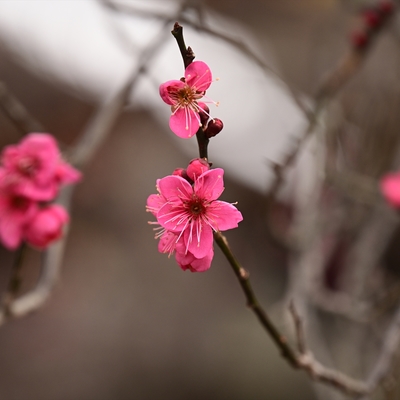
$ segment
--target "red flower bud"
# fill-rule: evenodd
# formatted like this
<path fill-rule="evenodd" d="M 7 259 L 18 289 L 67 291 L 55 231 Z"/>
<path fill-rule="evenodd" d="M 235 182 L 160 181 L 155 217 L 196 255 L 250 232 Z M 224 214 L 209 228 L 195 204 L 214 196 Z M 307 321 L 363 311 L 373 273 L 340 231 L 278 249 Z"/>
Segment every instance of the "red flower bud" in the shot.
<path fill-rule="evenodd" d="M 370 10 L 366 10 L 363 14 L 363 18 L 367 26 L 372 29 L 376 28 L 380 26 L 382 22 L 381 15 L 377 12 L 375 10 L 369 9 Z"/>
<path fill-rule="evenodd" d="M 187 168 L 187 174 L 189 178 L 193 181 L 203 173 L 209 170 L 210 166 L 208 162 L 204 159 L 200 158 L 196 158 L 196 159 L 191 160 Z"/>
<path fill-rule="evenodd" d="M 389 0 L 383 0 L 378 4 L 378 8 L 381 13 L 385 15 L 391 14 L 394 10 L 395 6 L 394 2 Z"/>
<path fill-rule="evenodd" d="M 223 123 L 220 119 L 216 118 L 214 118 L 209 122 L 205 131 L 205 135 L 209 138 L 216 136 L 223 128 Z"/>
<path fill-rule="evenodd" d="M 369 40 L 368 35 L 364 32 L 360 31 L 356 31 L 352 33 L 351 36 L 350 40 L 353 46 L 357 49 L 362 49 L 367 45 Z"/>
<path fill-rule="evenodd" d="M 173 171 L 172 175 L 180 176 L 181 177 L 189 181 L 191 179 L 188 176 L 186 169 L 181 168 L 177 168 Z"/>

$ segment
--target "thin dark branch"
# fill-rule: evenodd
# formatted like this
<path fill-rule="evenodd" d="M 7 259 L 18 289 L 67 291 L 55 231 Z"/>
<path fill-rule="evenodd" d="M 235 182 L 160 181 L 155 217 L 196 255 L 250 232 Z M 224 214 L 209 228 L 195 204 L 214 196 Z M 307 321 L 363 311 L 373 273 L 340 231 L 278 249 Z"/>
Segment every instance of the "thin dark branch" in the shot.
<path fill-rule="evenodd" d="M 200 127 L 196 134 L 197 142 L 198 142 L 199 154 L 199 158 L 203 158 L 208 160 L 208 150 L 209 138 L 207 138 L 202 127 Z"/>
<path fill-rule="evenodd" d="M 261 306 L 255 294 L 250 282 L 248 273 L 240 264 L 231 251 L 228 244 L 227 239 L 223 236 L 221 232 L 214 232 L 214 239 L 229 262 L 235 274 L 238 279 L 247 300 L 247 306 L 255 313 L 261 324 L 271 337 L 281 351 L 283 357 L 286 358 L 293 367 L 297 367 L 298 363 L 297 356 L 287 341 L 287 339 L 282 335 L 269 318 L 267 314 Z"/>

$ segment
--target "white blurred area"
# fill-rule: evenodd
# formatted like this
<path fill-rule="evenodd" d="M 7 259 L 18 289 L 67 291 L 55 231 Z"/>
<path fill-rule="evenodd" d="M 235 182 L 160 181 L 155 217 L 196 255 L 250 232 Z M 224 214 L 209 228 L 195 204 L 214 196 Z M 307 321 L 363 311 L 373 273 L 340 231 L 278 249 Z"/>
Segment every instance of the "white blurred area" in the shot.
<path fill-rule="evenodd" d="M 168 132 L 169 107 L 162 102 L 158 94 L 158 85 L 167 80 L 180 78 L 183 74 L 182 62 L 175 40 L 169 32 L 173 26 L 166 26 L 163 19 L 151 16 L 151 12 L 173 18 L 180 6 L 179 1 L 142 0 L 117 2 L 131 8 L 133 12 L 124 14 L 111 10 L 99 1 L 40 1 L 0 1 L 0 39 L 2 43 L 17 61 L 42 78 L 56 83 L 69 92 L 83 99 L 100 103 L 113 94 L 125 81 L 139 63 L 141 53 L 148 45 L 162 37 L 163 45 L 150 60 L 148 68 L 133 91 L 131 98 L 131 108 L 147 108 L 160 123 L 160 131 Z M 291 144 L 291 139 L 301 133 L 305 124 L 305 117 L 282 82 L 271 73 L 266 73 L 237 48 L 211 35 L 184 26 L 185 42 L 193 48 L 198 59 L 207 62 L 210 66 L 214 76 L 221 79 L 213 84 L 206 95 L 221 104 L 218 108 L 211 106 L 211 115 L 222 119 L 226 128 L 211 142 L 209 156 L 214 165 L 224 167 L 230 176 L 249 187 L 264 193 L 272 177 L 269 160 L 279 162 Z M 263 57 L 268 65 L 276 69 L 276 63 L 271 50 L 261 52 L 256 39 L 238 22 L 208 10 L 204 14 L 205 25 L 216 29 L 229 37 L 241 40 Z M 189 159 L 197 156 L 195 139 L 184 141 L 174 137 L 176 145 L 184 148 Z M 195 12 L 191 11 L 187 18 L 196 18 Z"/>

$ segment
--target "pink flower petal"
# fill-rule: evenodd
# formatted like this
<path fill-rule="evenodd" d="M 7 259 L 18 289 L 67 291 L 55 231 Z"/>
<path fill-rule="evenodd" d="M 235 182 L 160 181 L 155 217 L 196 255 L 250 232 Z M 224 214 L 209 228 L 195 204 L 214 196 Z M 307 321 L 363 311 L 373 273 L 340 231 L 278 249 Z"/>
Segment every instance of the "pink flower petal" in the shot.
<path fill-rule="evenodd" d="M 54 180 L 50 182 L 44 186 L 40 186 L 34 181 L 27 180 L 23 180 L 15 184 L 13 190 L 20 195 L 29 198 L 33 200 L 42 201 L 48 201 L 52 200 L 57 196 L 58 190 L 58 186 Z"/>
<path fill-rule="evenodd" d="M 185 199 L 190 199 L 193 191 L 191 186 L 188 181 L 179 176 L 175 175 L 169 175 L 159 180 L 158 183 L 159 190 L 162 196 L 170 202 L 178 202 L 180 205 L 183 197 Z"/>
<path fill-rule="evenodd" d="M 11 250 L 15 250 L 20 244 L 22 240 L 23 235 L 23 231 L 22 226 L 19 222 L 14 219 L 12 215 L 8 214 L 9 215 L 3 215 L 0 219 L 0 241 L 7 249 Z"/>
<path fill-rule="evenodd" d="M 224 184 L 223 180 L 224 170 L 220 168 L 212 169 L 207 171 L 198 177 L 194 184 L 194 191 L 198 197 L 211 201 L 217 199 L 221 195 L 224 190 Z"/>
<path fill-rule="evenodd" d="M 189 138 L 195 135 L 201 125 L 199 121 L 200 119 L 199 114 L 192 110 L 187 108 L 178 108 L 171 116 L 169 122 L 170 129 L 178 136 L 182 138 Z"/>
<path fill-rule="evenodd" d="M 184 270 L 188 269 L 192 272 L 203 272 L 209 269 L 214 255 L 213 247 L 205 258 L 198 259 L 190 253 L 184 254 L 185 253 L 176 252 L 175 258 L 179 266 Z"/>
<path fill-rule="evenodd" d="M 191 227 L 184 230 L 184 241 L 187 245 L 188 251 L 192 253 L 196 258 L 202 258 L 206 256 L 209 252 L 213 245 L 213 233 L 212 228 L 208 225 L 204 224 L 200 224 L 199 220 L 192 222 Z"/>
<path fill-rule="evenodd" d="M 177 80 L 170 80 L 160 85 L 159 90 L 160 95 L 163 101 L 168 104 L 173 106 L 176 102 L 176 100 L 171 97 L 171 92 L 175 92 L 181 89 L 185 86 L 185 83 L 181 81 Z"/>
<path fill-rule="evenodd" d="M 211 265 L 211 264 L 214 254 L 213 248 L 212 247 L 209 253 L 206 257 L 199 259 L 195 259 L 191 262 L 190 266 L 192 267 L 191 271 L 194 272 L 203 272 L 209 269 Z"/>
<path fill-rule="evenodd" d="M 236 228 L 239 222 L 243 220 L 243 216 L 242 215 L 235 206 L 226 202 L 220 201 L 217 200 L 210 204 L 207 211 L 207 217 L 211 222 L 212 226 L 218 230 L 223 231 L 230 229 Z"/>
<path fill-rule="evenodd" d="M 162 196 L 158 194 L 153 194 L 148 197 L 147 201 L 147 205 L 146 209 L 154 215 L 156 216 L 161 207 L 165 204 L 165 198 Z"/>
<path fill-rule="evenodd" d="M 197 90 L 202 92 L 207 90 L 210 86 L 212 81 L 212 75 L 210 69 L 207 64 L 201 61 L 194 61 L 186 68 L 185 73 L 185 80 L 188 85 L 193 87 Z"/>
<path fill-rule="evenodd" d="M 71 184 L 79 182 L 82 178 L 82 176 L 81 172 L 77 170 L 67 163 L 61 160 L 57 166 L 56 173 L 56 181 L 60 184 Z"/>

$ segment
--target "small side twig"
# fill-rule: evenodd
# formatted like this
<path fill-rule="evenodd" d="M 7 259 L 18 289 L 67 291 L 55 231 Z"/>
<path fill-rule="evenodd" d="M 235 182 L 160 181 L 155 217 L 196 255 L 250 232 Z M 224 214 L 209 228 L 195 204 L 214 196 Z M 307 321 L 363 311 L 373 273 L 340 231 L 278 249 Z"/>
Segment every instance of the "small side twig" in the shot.
<path fill-rule="evenodd" d="M 171 32 L 172 34 L 175 38 L 177 42 L 179 49 L 181 53 L 185 68 L 187 68 L 190 63 L 194 60 L 195 56 L 191 47 L 186 47 L 186 46 L 183 35 L 183 27 L 177 22 L 175 22 L 173 29 Z"/>
<path fill-rule="evenodd" d="M 24 135 L 30 132 L 43 132 L 44 130 L 42 124 L 35 119 L 27 110 L 22 104 L 8 89 L 4 82 L 0 82 L 0 108 L 4 113 L 14 124 L 23 135 Z"/>

